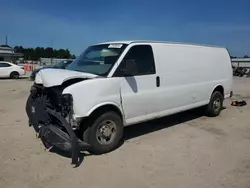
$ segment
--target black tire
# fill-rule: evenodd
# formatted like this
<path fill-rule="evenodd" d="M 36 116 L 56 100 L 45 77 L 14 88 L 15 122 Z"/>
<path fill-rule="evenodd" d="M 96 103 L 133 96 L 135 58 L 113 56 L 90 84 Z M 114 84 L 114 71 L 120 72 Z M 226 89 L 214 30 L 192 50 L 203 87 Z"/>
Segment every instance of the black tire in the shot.
<path fill-rule="evenodd" d="M 210 101 L 206 108 L 206 115 L 210 117 L 214 117 L 220 115 L 221 111 L 223 107 L 223 102 L 224 98 L 221 92 L 217 91 L 215 91 L 214 93 L 213 91 L 212 97 L 211 95 Z"/>
<path fill-rule="evenodd" d="M 34 81 L 35 79 L 35 77 L 36 76 L 32 75 L 29 77 L 30 81 Z"/>
<path fill-rule="evenodd" d="M 121 140 L 123 136 L 123 125 L 121 117 L 115 112 L 111 111 L 99 115 L 92 119 L 93 120 L 88 121 L 89 127 L 84 131 L 83 136 L 83 140 L 90 144 L 91 145 L 91 149 L 89 151 L 90 153 L 95 154 L 101 154 L 110 152 L 114 150 L 118 147 Z M 100 131 L 99 131 L 101 124 L 106 121 L 109 121 L 115 124 L 115 126 L 116 132 L 114 137 L 112 137 L 112 141 L 110 138 L 110 143 L 104 144 L 100 143 L 100 141 L 97 136 Z"/>
<path fill-rule="evenodd" d="M 19 74 L 18 72 L 13 72 L 10 74 L 10 78 L 13 79 L 18 79 L 20 75 Z"/>

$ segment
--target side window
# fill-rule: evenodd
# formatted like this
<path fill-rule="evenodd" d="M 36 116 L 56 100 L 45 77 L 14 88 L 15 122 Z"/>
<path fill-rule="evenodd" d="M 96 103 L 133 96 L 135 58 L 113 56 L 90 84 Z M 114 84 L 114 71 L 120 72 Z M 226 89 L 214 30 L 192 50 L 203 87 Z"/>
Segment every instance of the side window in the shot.
<path fill-rule="evenodd" d="M 131 48 L 127 53 L 118 68 L 114 75 L 114 76 L 118 77 L 127 76 L 134 76 L 147 75 L 154 74 L 156 73 L 155 69 L 155 65 L 153 53 L 152 48 L 150 45 L 138 45 L 131 47 Z"/>
<path fill-rule="evenodd" d="M 0 68 L 3 67 L 10 67 L 11 65 L 7 63 L 0 63 Z"/>

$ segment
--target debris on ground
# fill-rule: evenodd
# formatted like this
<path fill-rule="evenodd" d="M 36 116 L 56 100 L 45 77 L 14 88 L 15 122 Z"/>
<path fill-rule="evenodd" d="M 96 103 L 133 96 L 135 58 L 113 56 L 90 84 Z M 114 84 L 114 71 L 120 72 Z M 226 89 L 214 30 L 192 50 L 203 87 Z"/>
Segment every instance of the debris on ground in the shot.
<path fill-rule="evenodd" d="M 232 101 L 231 105 L 234 106 L 240 106 L 241 107 L 247 105 L 246 101 L 244 100 L 232 100 Z"/>

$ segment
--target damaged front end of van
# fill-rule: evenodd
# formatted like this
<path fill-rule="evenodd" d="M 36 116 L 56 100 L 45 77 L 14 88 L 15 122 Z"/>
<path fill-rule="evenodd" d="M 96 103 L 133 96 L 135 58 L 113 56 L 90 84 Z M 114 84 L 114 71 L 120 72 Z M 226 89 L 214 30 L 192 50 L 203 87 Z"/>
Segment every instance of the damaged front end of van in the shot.
<path fill-rule="evenodd" d="M 71 71 L 63 70 L 43 70 L 36 76 L 36 80 L 31 88 L 29 97 L 28 97 L 26 105 L 26 112 L 29 119 L 29 125 L 33 127 L 38 136 L 46 148 L 56 147 L 64 151 L 71 152 L 72 164 L 78 164 L 79 157 L 80 151 L 82 151 L 90 149 L 90 145 L 82 140 L 78 139 L 76 132 L 76 127 L 80 125 L 73 116 L 73 97 L 69 94 L 63 94 L 63 90 L 67 87 L 78 82 L 88 79 L 93 78 L 93 76 L 88 76 Z M 57 75 L 56 79 L 53 75 Z"/>

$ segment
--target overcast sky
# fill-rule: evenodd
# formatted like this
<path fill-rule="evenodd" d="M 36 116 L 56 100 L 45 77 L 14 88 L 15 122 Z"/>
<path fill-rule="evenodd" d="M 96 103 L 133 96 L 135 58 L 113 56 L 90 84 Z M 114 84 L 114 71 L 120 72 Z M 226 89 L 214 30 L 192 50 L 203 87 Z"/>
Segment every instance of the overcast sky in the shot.
<path fill-rule="evenodd" d="M 184 0 L 180 1 L 176 0 L 127 0 L 123 1 L 115 0 L 94 0 L 90 1 L 80 0 L 61 1 L 51 0 L 8 0 L 1 1 L 0 10 L 0 43 L 5 43 L 5 34 L 8 34 L 9 42 L 10 46 L 20 45 L 27 47 L 46 47 L 51 46 L 55 48 L 69 48 L 74 54 L 79 55 L 88 45 L 99 42 L 114 40 L 132 40 L 130 39 L 172 41 L 198 43 L 225 46 L 229 50 L 232 55 L 241 56 L 246 54 L 250 55 L 250 0 Z"/>

